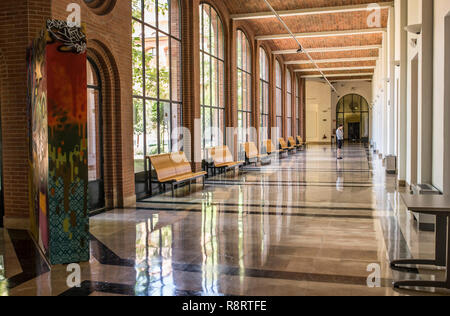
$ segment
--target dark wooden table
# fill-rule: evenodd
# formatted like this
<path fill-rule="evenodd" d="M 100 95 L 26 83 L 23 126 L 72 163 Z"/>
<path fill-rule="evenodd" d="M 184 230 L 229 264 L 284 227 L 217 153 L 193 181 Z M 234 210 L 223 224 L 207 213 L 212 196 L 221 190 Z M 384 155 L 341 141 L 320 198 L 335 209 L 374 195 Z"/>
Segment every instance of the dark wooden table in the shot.
<path fill-rule="evenodd" d="M 442 266 L 446 267 L 446 277 L 445 281 L 427 281 L 415 280 L 399 281 L 394 283 L 394 288 L 407 287 L 420 287 L 441 288 L 450 289 L 450 274 L 449 270 L 450 258 L 450 243 L 449 239 L 450 235 L 450 196 L 438 195 L 418 195 L 402 194 L 401 196 L 408 210 L 413 212 L 432 215 L 436 215 L 436 255 L 434 260 L 422 260 L 418 259 L 398 260 L 392 262 L 390 266 L 394 269 L 401 269 L 399 265 L 425 265 Z"/>

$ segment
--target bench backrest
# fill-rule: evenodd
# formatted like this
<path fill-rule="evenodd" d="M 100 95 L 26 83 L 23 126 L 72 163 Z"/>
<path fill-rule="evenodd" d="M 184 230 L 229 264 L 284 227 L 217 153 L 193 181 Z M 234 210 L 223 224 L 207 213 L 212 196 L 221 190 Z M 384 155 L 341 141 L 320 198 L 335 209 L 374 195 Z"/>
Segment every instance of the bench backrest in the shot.
<path fill-rule="evenodd" d="M 297 141 L 299 144 L 303 144 L 303 141 L 301 136 L 297 136 Z"/>
<path fill-rule="evenodd" d="M 207 151 L 209 151 L 209 156 L 212 161 L 216 165 L 224 163 L 230 163 L 234 162 L 234 159 L 228 147 L 229 146 L 219 146 L 217 147 L 211 148 Z"/>
<path fill-rule="evenodd" d="M 150 156 L 150 160 L 153 167 L 157 175 L 158 180 L 166 179 L 172 177 L 190 173 L 192 172 L 192 168 L 185 155 L 184 152 L 179 152 L 175 153 L 170 153 Z"/>
<path fill-rule="evenodd" d="M 256 146 L 253 142 L 248 142 L 244 144 L 244 148 L 246 156 L 249 159 L 257 158 L 259 154 L 259 152 Z"/>
<path fill-rule="evenodd" d="M 283 138 L 279 138 L 279 141 L 281 148 L 286 149 L 284 148 L 288 148 L 288 145 L 287 145 L 285 140 Z"/>
<path fill-rule="evenodd" d="M 267 140 L 264 142 L 266 149 L 267 153 L 271 153 L 276 151 L 276 150 L 275 146 L 271 140 Z"/>
<path fill-rule="evenodd" d="M 289 145 L 294 147 L 296 146 L 296 142 L 294 138 L 294 136 L 293 138 L 292 136 L 288 138 Z"/>

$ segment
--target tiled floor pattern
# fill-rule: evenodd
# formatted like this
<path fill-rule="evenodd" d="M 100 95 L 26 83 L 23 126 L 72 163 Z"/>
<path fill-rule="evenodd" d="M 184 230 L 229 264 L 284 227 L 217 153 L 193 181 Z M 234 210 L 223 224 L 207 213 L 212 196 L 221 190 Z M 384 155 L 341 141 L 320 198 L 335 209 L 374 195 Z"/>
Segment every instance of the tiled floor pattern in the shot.
<path fill-rule="evenodd" d="M 337 162 L 334 150 L 329 146 L 311 146 L 306 150 L 282 160 L 274 160 L 270 166 L 246 167 L 236 177 L 231 173 L 208 178 L 206 190 L 196 185 L 190 194 L 186 188 L 178 188 L 175 199 L 169 194 L 160 195 L 138 202 L 135 208 L 119 209 L 91 217 L 91 261 L 81 265 L 81 288 L 67 288 L 68 273 L 65 266 L 52 267 L 50 271 L 33 247 L 26 232 L 0 230 L 0 253 L 4 260 L 4 281 L 0 281 L 0 295 L 196 295 L 392 295 L 449 294 L 445 292 L 432 292 L 397 291 L 392 288 L 393 279 L 415 278 L 434 279 L 443 278 L 443 271 L 421 270 L 419 275 L 394 272 L 389 267 L 390 260 L 401 257 L 433 257 L 434 234 L 417 231 L 413 220 L 400 201 L 394 177 L 386 175 L 379 159 L 371 156 L 369 150 L 360 145 L 348 145 L 344 151 L 345 159 Z M 367 284 L 373 271 L 379 271 L 379 283 L 372 287 Z"/>

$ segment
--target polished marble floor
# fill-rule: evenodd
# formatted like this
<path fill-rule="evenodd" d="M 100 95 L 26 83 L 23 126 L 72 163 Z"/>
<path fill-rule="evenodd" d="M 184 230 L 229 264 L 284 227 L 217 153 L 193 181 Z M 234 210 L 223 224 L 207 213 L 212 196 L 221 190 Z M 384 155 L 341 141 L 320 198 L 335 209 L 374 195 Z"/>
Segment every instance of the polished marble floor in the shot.
<path fill-rule="evenodd" d="M 345 160 L 337 161 L 333 147 L 316 145 L 282 160 L 274 160 L 270 166 L 247 166 L 236 176 L 231 173 L 210 178 L 204 191 L 200 185 L 194 187 L 190 194 L 186 188 L 177 189 L 175 199 L 169 193 L 160 195 L 138 202 L 135 208 L 114 210 L 91 217 L 91 261 L 81 265 L 81 287 L 69 289 L 67 283 L 68 273 L 65 266 L 49 267 L 35 250 L 26 232 L 0 230 L 0 254 L 4 262 L 4 269 L 0 269 L 0 295 L 136 295 L 140 296 L 181 295 L 276 295 L 445 295 L 450 293 L 443 291 L 416 292 L 409 290 L 393 290 L 392 280 L 408 278 L 437 279 L 445 277 L 443 271 L 419 269 L 420 275 L 391 271 L 389 261 L 396 258 L 428 258 L 434 255 L 434 234 L 417 231 L 414 221 L 400 201 L 394 177 L 386 175 L 381 161 L 362 145 L 347 145 L 344 151 Z M 372 272 L 377 272 L 379 277 L 374 279 Z"/>

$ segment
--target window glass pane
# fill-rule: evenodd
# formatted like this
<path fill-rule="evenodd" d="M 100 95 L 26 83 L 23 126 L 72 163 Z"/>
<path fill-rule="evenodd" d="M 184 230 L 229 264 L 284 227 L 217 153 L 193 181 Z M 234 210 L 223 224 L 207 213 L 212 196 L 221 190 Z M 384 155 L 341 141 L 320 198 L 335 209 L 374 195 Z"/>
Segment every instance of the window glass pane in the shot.
<path fill-rule="evenodd" d="M 169 33 L 169 0 L 158 0 L 158 28 L 162 31 L 166 33 Z"/>
<path fill-rule="evenodd" d="M 152 26 L 156 27 L 156 13 L 157 15 L 156 8 L 156 0 L 144 0 L 144 21 L 148 24 Z"/>
<path fill-rule="evenodd" d="M 369 107 L 367 102 L 365 98 L 361 97 L 362 102 L 361 105 L 361 111 L 369 111 Z"/>
<path fill-rule="evenodd" d="M 352 112 L 352 107 L 353 99 L 352 95 L 348 95 L 344 97 L 344 111 L 345 113 L 349 113 Z"/>
<path fill-rule="evenodd" d="M 149 27 L 145 27 L 145 69 L 146 91 L 146 97 L 158 98 L 158 75 L 157 52 L 157 40 L 156 33 L 153 29 Z"/>
<path fill-rule="evenodd" d="M 171 35 L 177 39 L 181 39 L 181 13 L 180 0 L 171 0 L 170 2 L 171 10 L 171 14 L 170 19 L 171 17 Z"/>
<path fill-rule="evenodd" d="M 238 74 L 237 85 L 238 85 L 237 88 L 238 106 L 238 109 L 239 111 L 242 110 L 242 72 L 239 70 L 238 69 L 237 76 Z"/>
<path fill-rule="evenodd" d="M 101 178 L 101 163 L 99 159 L 101 158 L 101 150 L 100 145 L 101 143 L 99 131 L 99 118 L 100 114 L 99 107 L 99 90 L 93 89 L 88 89 L 87 114 L 88 138 L 88 163 L 89 181 L 94 181 Z M 90 65 L 88 61 L 89 68 Z M 89 71 L 88 74 L 89 77 Z"/>
<path fill-rule="evenodd" d="M 210 48 L 210 52 L 213 56 L 217 57 L 218 55 L 218 18 L 217 14 L 215 10 L 211 10 L 211 22 L 210 33 L 211 31 L 210 38 L 211 44 Z"/>
<path fill-rule="evenodd" d="M 202 15 L 203 19 L 203 33 L 201 38 L 203 38 L 203 48 L 204 52 L 209 53 L 211 53 L 210 47 L 211 43 L 210 38 L 210 30 L 211 26 L 210 13 L 211 9 L 212 8 L 207 5 L 203 5 L 203 11 Z"/>
<path fill-rule="evenodd" d="M 142 67 L 143 63 L 142 38 L 142 24 L 134 20 L 133 19 L 132 26 L 133 30 L 132 39 L 132 60 L 133 70 L 132 68 L 133 76 L 133 95 L 143 96 L 144 91 L 143 86 L 143 76 Z"/>
<path fill-rule="evenodd" d="M 143 102 L 141 99 L 133 98 L 133 108 L 134 130 L 134 149 L 135 171 L 136 173 L 144 171 L 144 123 Z"/>
<path fill-rule="evenodd" d="M 219 54 L 218 58 L 222 60 L 224 60 L 225 56 L 225 40 L 224 36 L 223 25 L 220 19 L 218 21 L 218 42 L 219 40 L 218 46 L 218 50 Z"/>
<path fill-rule="evenodd" d="M 171 127 L 170 123 L 171 121 L 171 108 L 170 103 L 162 102 L 159 105 L 159 110 L 160 138 L 161 153 L 166 153 L 170 152 L 170 145 L 171 135 L 170 137 Z"/>
<path fill-rule="evenodd" d="M 224 66 L 224 62 L 219 61 L 219 72 L 218 76 L 219 84 L 218 82 L 219 90 L 219 98 L 220 102 L 219 106 L 222 108 L 225 108 L 225 96 L 224 87 L 225 77 Z"/>
<path fill-rule="evenodd" d="M 147 143 L 146 149 L 147 155 L 154 155 L 159 153 L 158 140 L 158 101 L 152 101 L 148 100 L 146 103 L 146 145 Z"/>
<path fill-rule="evenodd" d="M 218 106 L 218 93 L 219 88 L 218 83 L 218 68 L 217 70 L 218 65 L 218 61 L 215 59 L 211 59 L 211 105 L 214 106 Z"/>
<path fill-rule="evenodd" d="M 132 16 L 137 19 L 142 20 L 142 0 L 132 0 Z"/>
<path fill-rule="evenodd" d="M 280 63 L 277 60 L 276 63 L 276 85 L 278 88 L 282 88 L 282 71 Z"/>
<path fill-rule="evenodd" d="M 211 88 L 212 83 L 211 74 L 211 57 L 205 54 L 203 58 L 204 62 L 203 68 L 204 70 L 204 105 L 206 105 L 210 106 L 211 104 L 211 92 L 212 86 Z"/>
<path fill-rule="evenodd" d="M 172 100 L 177 101 L 182 101 L 182 75 L 180 66 L 182 61 L 182 57 L 181 44 L 178 40 L 172 39 L 171 43 L 171 78 L 172 96 Z"/>
<path fill-rule="evenodd" d="M 292 118 L 292 95 L 290 94 L 287 95 L 286 108 L 286 117 L 290 118 L 291 116 Z"/>
<path fill-rule="evenodd" d="M 169 48 L 169 39 L 164 33 L 159 33 L 159 81 L 159 99 L 168 100 L 170 99 L 170 76 L 169 71 L 170 67 Z"/>
<path fill-rule="evenodd" d="M 182 140 L 183 136 L 181 132 L 182 122 L 182 108 L 180 104 L 172 104 L 172 118 L 171 125 L 172 133 L 171 137 L 172 141 L 172 147 L 170 151 L 173 152 L 183 151 L 183 145 Z M 177 133 L 174 133 L 175 129 L 177 129 Z M 175 144 L 178 144 L 178 146 L 174 148 Z"/>

